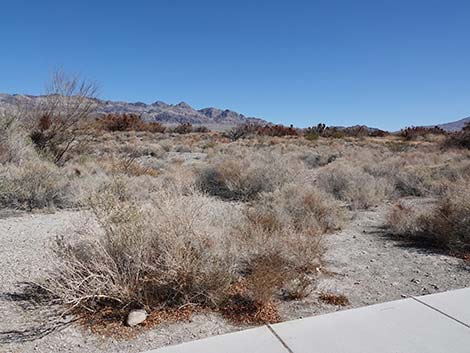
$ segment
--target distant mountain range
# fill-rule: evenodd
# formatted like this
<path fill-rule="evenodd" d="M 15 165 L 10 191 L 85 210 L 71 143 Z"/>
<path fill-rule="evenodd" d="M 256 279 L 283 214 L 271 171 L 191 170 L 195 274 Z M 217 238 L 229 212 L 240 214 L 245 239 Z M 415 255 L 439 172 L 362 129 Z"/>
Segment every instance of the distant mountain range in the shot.
<path fill-rule="evenodd" d="M 453 122 L 444 123 L 442 124 L 438 124 L 437 126 L 448 132 L 453 132 L 461 130 L 465 125 L 466 123 L 470 123 L 470 117 L 466 117 L 468 118 L 461 119 Z"/>
<path fill-rule="evenodd" d="M 140 115 L 144 119 L 150 121 L 155 121 L 167 124 L 171 124 L 190 123 L 195 125 L 202 124 L 209 125 L 213 124 L 231 126 L 249 123 L 263 124 L 271 124 L 267 121 L 259 118 L 249 117 L 231 110 L 226 109 L 224 110 L 212 107 L 196 110 L 185 102 L 181 102 L 177 104 L 169 104 L 159 101 L 150 104 L 146 104 L 141 102 L 130 103 L 121 101 L 97 100 L 98 104 L 97 114 L 101 115 L 111 113 L 132 113 Z M 44 98 L 44 96 L 23 95 L 15 94 L 0 94 L 0 110 L 20 106 L 34 105 Z M 449 132 L 461 130 L 464 126 L 466 122 L 470 122 L 470 117 L 456 121 L 436 125 Z M 365 126 L 361 126 L 373 131 L 378 129 Z M 338 126 L 338 130 L 346 127 Z"/>
<path fill-rule="evenodd" d="M 247 117 L 242 114 L 226 109 L 224 110 L 212 107 L 196 110 L 186 103 L 182 102 L 177 104 L 169 104 L 159 101 L 149 104 L 139 102 L 131 103 L 119 101 L 101 100 L 97 100 L 98 104 L 97 114 L 119 113 L 132 113 L 140 115 L 144 119 L 150 121 L 155 121 L 167 124 L 177 124 L 181 123 L 202 124 L 235 125 L 250 123 L 267 124 L 268 122 L 262 119 L 251 117 Z M 0 94 L 0 108 L 6 109 L 20 105 L 25 106 L 33 106 L 45 97 L 39 96 L 11 94 Z"/>

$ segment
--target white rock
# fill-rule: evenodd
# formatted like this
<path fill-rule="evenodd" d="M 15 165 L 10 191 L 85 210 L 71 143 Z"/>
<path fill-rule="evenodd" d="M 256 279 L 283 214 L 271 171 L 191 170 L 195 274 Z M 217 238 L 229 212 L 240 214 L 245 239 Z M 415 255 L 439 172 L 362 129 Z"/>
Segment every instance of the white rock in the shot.
<path fill-rule="evenodd" d="M 126 324 L 129 326 L 135 326 L 145 321 L 147 317 L 147 313 L 144 309 L 140 309 L 138 310 L 132 310 L 128 315 L 126 320 Z"/>

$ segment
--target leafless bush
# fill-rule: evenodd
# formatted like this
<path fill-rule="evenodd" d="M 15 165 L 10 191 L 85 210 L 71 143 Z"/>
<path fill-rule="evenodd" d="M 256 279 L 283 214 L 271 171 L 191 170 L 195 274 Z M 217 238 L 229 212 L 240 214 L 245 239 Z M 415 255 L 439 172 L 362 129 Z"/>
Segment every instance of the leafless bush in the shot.
<path fill-rule="evenodd" d="M 446 140 L 444 141 L 444 145 L 448 147 L 454 147 L 465 148 L 470 149 L 470 124 L 468 121 L 462 130 L 463 131 L 456 132 L 448 135 Z"/>
<path fill-rule="evenodd" d="M 54 162 L 60 164 L 68 158 L 68 154 L 74 149 L 83 147 L 90 135 L 89 120 L 97 105 L 96 96 L 97 88 L 95 84 L 82 80 L 76 76 L 69 76 L 58 70 L 54 74 L 45 96 L 40 98 L 40 103 L 36 106 L 26 110 L 24 119 L 29 130 L 31 139 L 38 150 L 51 155 Z"/>
<path fill-rule="evenodd" d="M 338 155 L 332 154 L 325 154 L 310 152 L 304 152 L 300 157 L 300 159 L 304 162 L 307 167 L 307 168 L 311 169 L 323 166 L 328 164 L 336 160 L 337 156 Z"/>
<path fill-rule="evenodd" d="M 27 138 L 26 133 L 19 124 L 18 117 L 13 113 L 3 112 L 5 113 L 0 113 L 0 163 L 20 163 L 24 161 L 33 159 L 37 156 L 35 152 Z"/>
<path fill-rule="evenodd" d="M 36 208 L 57 207 L 64 207 L 70 205 L 70 192 L 68 179 L 64 172 L 49 162 L 37 160 L 27 162 L 20 165 L 10 164 L 0 167 L 0 206 L 7 207 L 31 210 Z"/>
<path fill-rule="evenodd" d="M 387 198 L 392 193 L 392 187 L 388 181 L 384 178 L 374 177 L 364 171 L 362 168 L 351 165 L 346 162 L 336 163 L 325 167 L 319 171 L 318 179 L 317 181 L 320 188 L 328 192 L 338 199 L 348 202 L 354 208 L 368 208 L 376 205 L 381 201 Z"/>
<path fill-rule="evenodd" d="M 167 306 L 178 306 L 190 303 L 220 309 L 230 305 L 234 286 L 244 282 L 243 297 L 258 308 L 262 308 L 278 294 L 287 297 L 296 297 L 308 291 L 314 281 L 316 267 L 320 262 L 323 250 L 321 235 L 338 227 L 340 221 L 338 205 L 326 195 L 311 187 L 304 190 L 300 185 L 287 187 L 272 194 L 264 194 L 262 199 L 247 209 L 202 195 L 187 185 L 162 181 L 162 186 L 154 189 L 150 203 L 138 202 L 125 186 L 126 182 L 118 179 L 90 199 L 89 205 L 96 223 L 90 221 L 72 237 L 59 237 L 55 245 L 58 261 L 44 285 L 52 294 L 73 310 L 85 310 L 98 311 L 104 307 L 123 308 L 144 307 L 150 310 Z"/>
<path fill-rule="evenodd" d="M 223 235 L 223 227 L 214 227 L 212 220 L 216 204 L 201 195 L 184 195 L 180 192 L 160 190 L 149 206 L 140 206 L 126 194 L 122 194 L 122 185 L 92 197 L 90 206 L 100 228 L 88 228 L 81 234 L 71 238 L 59 238 L 55 250 L 61 260 L 47 283 L 47 287 L 67 304 L 76 307 L 98 310 L 103 306 L 137 306 L 151 308 L 164 305 L 177 305 L 189 303 L 200 303 L 206 305 L 213 305 L 219 301 L 221 295 L 233 279 L 233 261 L 229 252 L 231 240 Z"/>
<path fill-rule="evenodd" d="M 143 120 L 140 115 L 132 114 L 108 114 L 98 120 L 98 127 L 105 130 L 112 131 L 135 131 L 159 133 L 164 133 L 166 129 L 164 126 L 157 122 L 148 122 Z"/>
<path fill-rule="evenodd" d="M 302 293 L 308 293 L 307 288 L 313 284 L 315 268 L 320 264 L 324 248 L 322 244 L 322 234 L 338 228 L 342 221 L 342 215 L 338 204 L 320 191 L 313 188 L 300 185 L 290 185 L 272 194 L 265 194 L 244 212 L 244 220 L 237 225 L 233 235 L 239 248 L 237 252 L 243 260 L 243 272 L 248 274 L 247 279 L 250 290 L 249 297 L 256 302 L 264 304 L 275 294 L 279 294 L 286 298 L 298 297 Z"/>
<path fill-rule="evenodd" d="M 225 132 L 224 132 L 223 136 L 227 137 L 228 138 L 232 141 L 238 141 L 236 140 L 247 138 L 256 135 L 258 128 L 258 126 L 254 124 L 247 124 L 243 125 L 240 125 L 233 128 Z"/>
<path fill-rule="evenodd" d="M 270 192 L 290 179 L 294 171 L 289 170 L 288 165 L 281 162 L 278 156 L 263 154 L 253 154 L 252 156 L 240 158 L 227 157 L 216 161 L 212 164 L 200 170 L 197 183 L 198 187 L 203 191 L 213 196 L 216 196 L 226 200 L 233 200 L 246 201 L 254 199 L 262 192 Z"/>
<path fill-rule="evenodd" d="M 409 237 L 410 239 L 425 240 L 428 245 L 446 248 L 451 250 L 468 252 L 470 249 L 470 185 L 468 180 L 464 180 L 452 186 L 442 197 L 441 197 L 436 206 L 430 209 L 418 209 L 415 207 L 407 207 L 402 204 L 398 204 L 391 209 L 388 218 L 388 223 L 392 233 Z"/>
<path fill-rule="evenodd" d="M 192 124 L 188 123 L 182 123 L 172 129 L 171 131 L 178 134 L 187 134 L 193 132 L 193 128 Z"/>
<path fill-rule="evenodd" d="M 210 129 L 207 127 L 203 125 L 197 125 L 199 126 L 194 126 L 192 130 L 194 131 L 192 132 L 201 133 L 206 133 L 210 132 Z"/>
<path fill-rule="evenodd" d="M 239 139 L 251 137 L 256 136 L 269 136 L 273 137 L 294 136 L 298 135 L 297 129 L 292 126 L 288 127 L 279 124 L 277 125 L 270 125 L 248 124 L 244 124 L 235 127 L 224 133 L 224 136 L 229 138 L 230 140 L 235 141 Z"/>
<path fill-rule="evenodd" d="M 424 137 L 427 135 L 445 135 L 446 133 L 443 129 L 437 126 L 430 128 L 432 127 L 415 127 L 411 126 L 401 130 L 399 134 L 402 138 L 409 141 Z"/>
<path fill-rule="evenodd" d="M 342 294 L 328 293 L 321 293 L 319 297 L 320 300 L 328 304 L 333 305 L 342 306 L 346 306 L 350 304 L 349 300 L 346 296 Z"/>

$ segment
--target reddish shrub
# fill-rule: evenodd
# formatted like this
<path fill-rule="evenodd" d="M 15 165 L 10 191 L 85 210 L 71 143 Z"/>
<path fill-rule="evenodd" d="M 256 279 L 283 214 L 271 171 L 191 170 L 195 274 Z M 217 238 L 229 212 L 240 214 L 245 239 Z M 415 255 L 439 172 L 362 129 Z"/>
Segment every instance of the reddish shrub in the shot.
<path fill-rule="evenodd" d="M 257 135 L 262 136 L 270 136 L 277 137 L 290 136 L 294 136 L 298 135 L 298 130 L 291 125 L 288 127 L 279 124 L 277 125 L 264 125 L 264 126 L 256 124 L 245 124 L 237 127 L 225 133 L 225 136 L 229 138 L 234 141 L 241 138 L 245 138 Z"/>
<path fill-rule="evenodd" d="M 451 147 L 469 148 L 470 150 L 470 123 L 469 121 L 461 131 L 450 134 L 446 140 L 445 143 L 446 146 Z"/>
<path fill-rule="evenodd" d="M 400 136 L 406 140 L 410 141 L 411 140 L 415 140 L 421 137 L 423 137 L 427 135 L 443 135 L 447 133 L 442 129 L 440 127 L 436 126 L 432 128 L 424 127 L 415 127 L 411 126 L 413 127 L 408 127 L 400 131 L 399 136 Z"/>
<path fill-rule="evenodd" d="M 259 126 L 257 130 L 257 134 L 259 135 L 270 136 L 275 136 L 279 137 L 286 136 L 293 136 L 298 135 L 298 133 L 296 129 L 291 125 L 288 127 L 281 125 L 267 125 L 263 126 Z"/>
<path fill-rule="evenodd" d="M 193 132 L 202 133 L 206 133 L 210 132 L 210 129 L 205 126 L 204 126 L 200 125 L 202 126 L 197 126 L 193 128 Z"/>
<path fill-rule="evenodd" d="M 193 128 L 191 123 L 182 123 L 174 128 L 172 131 L 175 133 L 182 134 L 187 134 L 193 132 Z"/>
<path fill-rule="evenodd" d="M 353 137 L 383 137 L 388 135 L 389 133 L 385 131 L 378 129 L 372 129 L 365 126 L 355 126 L 343 128 L 333 127 L 329 127 L 322 123 L 320 123 L 316 126 L 310 127 L 304 130 L 304 136 L 308 139 L 313 140 L 319 137 L 334 138 L 341 138 L 346 136 Z"/>
<path fill-rule="evenodd" d="M 161 133 L 165 132 L 165 127 L 157 122 L 145 122 L 139 115 L 133 114 L 108 114 L 102 118 L 98 120 L 100 127 L 106 130 L 111 131 L 140 131 L 159 132 Z"/>

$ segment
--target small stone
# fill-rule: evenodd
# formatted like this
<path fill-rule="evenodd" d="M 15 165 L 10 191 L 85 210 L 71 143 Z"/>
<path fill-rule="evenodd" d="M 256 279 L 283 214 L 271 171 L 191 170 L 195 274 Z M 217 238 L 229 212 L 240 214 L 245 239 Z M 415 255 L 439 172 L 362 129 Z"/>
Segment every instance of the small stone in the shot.
<path fill-rule="evenodd" d="M 144 309 L 140 309 L 138 310 L 132 310 L 128 315 L 126 320 L 126 324 L 129 326 L 135 326 L 145 321 L 147 317 L 147 313 Z"/>

